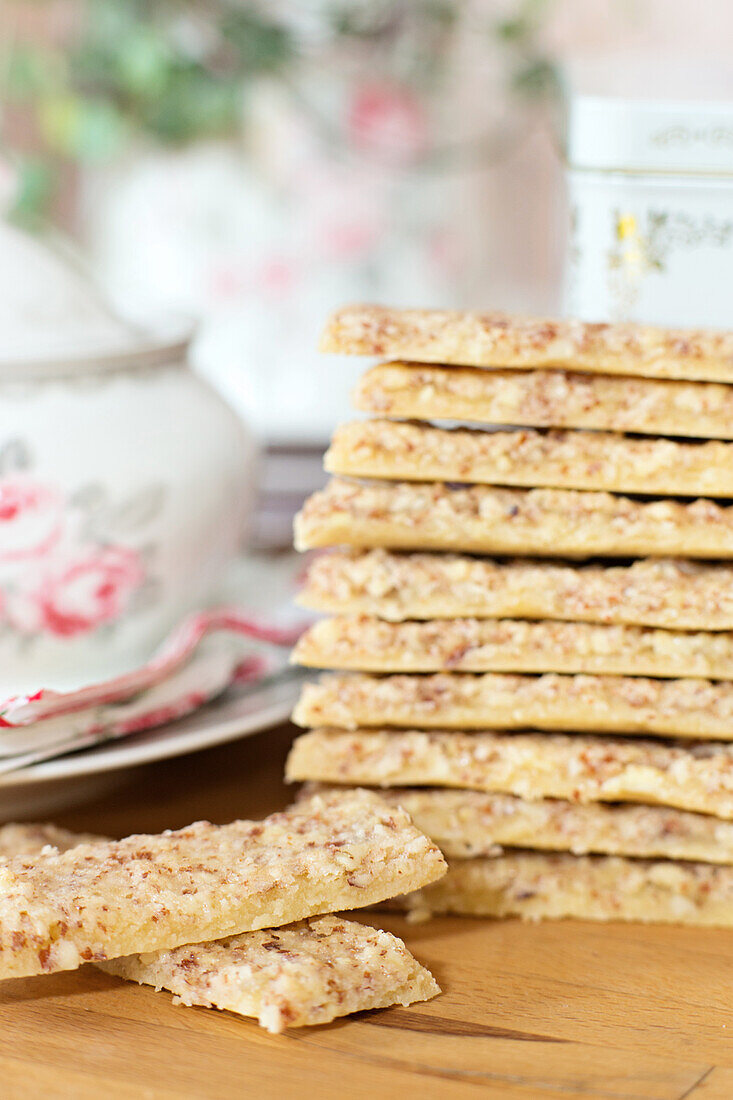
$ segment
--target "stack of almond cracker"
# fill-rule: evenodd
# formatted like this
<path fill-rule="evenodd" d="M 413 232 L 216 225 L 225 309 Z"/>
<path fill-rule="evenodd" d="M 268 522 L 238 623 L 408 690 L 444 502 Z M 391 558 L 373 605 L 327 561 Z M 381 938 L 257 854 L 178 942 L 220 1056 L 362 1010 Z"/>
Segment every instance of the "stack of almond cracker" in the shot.
<path fill-rule="evenodd" d="M 636 326 L 524 320 L 501 315 L 349 306 L 331 318 L 323 350 L 389 359 L 365 372 L 355 403 L 372 418 L 339 427 L 325 461 L 334 480 L 307 502 L 295 524 L 298 549 L 332 548 L 314 560 L 301 598 L 305 606 L 333 616 L 317 622 L 296 647 L 295 661 L 331 671 L 304 689 L 294 720 L 312 730 L 297 739 L 288 762 L 288 778 L 320 785 L 358 784 L 384 788 L 388 799 L 405 807 L 450 859 L 446 877 L 400 903 L 409 909 L 498 916 L 598 918 L 733 925 L 733 389 L 733 333 L 675 331 Z"/>

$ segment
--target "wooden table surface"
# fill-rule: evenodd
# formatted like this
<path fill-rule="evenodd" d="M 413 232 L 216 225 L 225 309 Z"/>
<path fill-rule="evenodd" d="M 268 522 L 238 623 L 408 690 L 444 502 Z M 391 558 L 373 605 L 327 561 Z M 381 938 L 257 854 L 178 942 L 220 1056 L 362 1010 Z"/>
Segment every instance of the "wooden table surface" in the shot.
<path fill-rule="evenodd" d="M 445 993 L 428 1004 L 384 1010 L 326 1026 L 271 1037 L 253 1022 L 211 1010 L 175 1007 L 169 995 L 122 982 L 93 969 L 3 983 L 0 987 L 0 1097 L 173 1100 L 177 1098 L 316 1100 L 386 1097 L 495 1097 L 510 1100 L 558 1100 L 587 1097 L 621 1100 L 731 1100 L 733 1096 L 733 931 L 562 922 L 535 925 L 444 918 L 411 927 L 398 917 L 373 915 L 363 918 L 397 932 L 435 974 Z M 292 730 L 285 728 L 214 750 L 138 770 L 127 785 L 99 802 L 55 817 L 60 824 L 118 835 L 181 826 L 201 817 L 224 823 L 237 816 L 261 817 L 289 801 L 279 777 Z"/>

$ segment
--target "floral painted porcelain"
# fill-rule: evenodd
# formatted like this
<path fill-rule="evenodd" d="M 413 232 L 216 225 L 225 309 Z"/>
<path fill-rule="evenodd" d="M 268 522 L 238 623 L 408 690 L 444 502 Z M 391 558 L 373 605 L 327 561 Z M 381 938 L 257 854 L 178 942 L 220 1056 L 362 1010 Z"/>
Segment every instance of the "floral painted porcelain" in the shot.
<path fill-rule="evenodd" d="M 733 273 L 733 95 L 728 64 L 722 69 L 707 57 L 702 67 L 693 59 L 631 56 L 593 57 L 592 65 L 576 63 L 569 84 L 567 131 L 567 175 L 570 230 L 566 276 L 566 313 L 595 321 L 633 321 L 680 327 L 730 327 L 730 286 Z"/>
<path fill-rule="evenodd" d="M 0 309 L 0 697 L 48 688 L 67 689 L 119 674 L 140 664 L 184 614 L 206 606 L 219 579 L 241 544 L 251 491 L 253 446 L 232 411 L 186 364 L 187 342 L 157 341 L 128 329 L 81 293 L 78 276 L 14 231 L 0 227 L 4 273 L 8 251 L 15 262 L 16 288 L 0 273 L 6 303 Z M 14 331 L 10 358 L 3 350 L 3 311 L 12 309 Z M 81 354 L 74 356 L 75 325 Z M 29 334 L 24 348 L 22 336 L 24 322 Z M 39 282 L 47 301 L 38 301 Z"/>

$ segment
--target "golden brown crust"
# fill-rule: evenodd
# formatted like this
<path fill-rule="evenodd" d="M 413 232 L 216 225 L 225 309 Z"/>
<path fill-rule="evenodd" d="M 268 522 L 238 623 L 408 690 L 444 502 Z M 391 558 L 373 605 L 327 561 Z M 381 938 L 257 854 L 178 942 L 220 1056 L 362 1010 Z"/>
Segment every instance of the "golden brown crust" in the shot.
<path fill-rule="evenodd" d="M 418 877 L 428 879 L 444 872 L 439 850 L 412 826 L 407 815 L 388 807 L 370 793 L 356 791 L 335 800 L 317 799 L 259 822 L 239 821 L 219 828 L 204 821 L 175 832 L 79 846 L 62 853 L 47 849 L 36 855 L 10 859 L 0 863 L 0 978 L 77 968 L 85 961 L 99 961 L 139 952 L 148 952 L 283 924 L 326 912 L 369 905 L 399 890 L 402 879 Z"/>
<path fill-rule="evenodd" d="M 388 675 L 382 677 L 357 673 L 323 675 L 318 683 L 305 684 L 292 719 L 301 726 L 336 726 L 346 729 L 383 726 L 429 728 L 480 729 L 484 728 L 560 730 L 672 736 L 733 741 L 733 683 L 692 679 L 656 680 L 637 677 L 544 674 L 540 676 L 485 674 Z"/>
<path fill-rule="evenodd" d="M 482 424 L 523 425 L 544 428 L 579 428 L 674 437 L 733 439 L 733 389 L 727 384 L 671 381 L 586 374 L 559 370 L 488 370 L 385 362 L 367 370 L 355 390 L 354 402 L 357 409 L 381 416 L 409 419 L 462 421 Z"/>
<path fill-rule="evenodd" d="M 559 799 L 528 799 L 506 794 L 467 790 L 396 788 L 380 792 L 390 804 L 404 807 L 418 827 L 433 839 L 447 858 L 461 859 L 500 855 L 503 848 L 568 851 L 574 854 L 612 854 L 643 858 L 677 859 L 733 865 L 733 823 L 710 816 L 661 806 L 590 803 L 581 804 Z M 308 795 L 333 788 L 310 783 L 303 792 Z"/>
<path fill-rule="evenodd" d="M 306 581 L 297 598 L 301 605 L 320 612 L 371 615 L 392 621 L 441 619 L 463 617 L 549 619 L 649 626 L 680 630 L 733 630 L 733 566 L 664 559 L 639 560 L 627 566 L 579 565 L 551 561 L 525 560 L 498 561 L 455 554 L 403 553 L 378 550 L 333 550 L 316 555 L 309 566 Z"/>
<path fill-rule="evenodd" d="M 394 899 L 387 907 L 405 909 L 421 917 L 437 912 L 497 918 L 515 916 L 530 920 L 571 918 L 606 921 L 629 921 L 729 927 L 733 924 L 733 868 L 700 863 L 637 860 L 614 856 L 581 856 L 516 852 L 499 857 L 451 862 L 444 880 L 407 898 Z"/>
<path fill-rule="evenodd" d="M 583 673 L 671 678 L 686 677 L 733 680 L 733 633 L 687 632 L 569 622 L 472 619 L 465 618 L 395 623 L 372 617 L 341 617 L 318 621 L 300 637 L 292 656 L 293 662 L 315 668 L 372 672 L 411 673 L 449 671 L 462 672 Z"/>
<path fill-rule="evenodd" d="M 696 442 L 627 437 L 616 433 L 521 429 L 491 431 L 451 429 L 385 420 L 356 421 L 338 427 L 325 457 L 325 470 L 337 475 L 410 481 L 444 481 L 506 486 L 578 489 L 658 495 L 733 497 L 733 444 L 716 441 Z"/>
<path fill-rule="evenodd" d="M 129 956 L 97 965 L 110 974 L 173 992 L 178 1003 L 217 1008 L 257 1018 L 261 1026 L 276 1034 L 288 1028 L 322 1024 L 350 1013 L 397 1004 L 406 1005 L 435 996 L 441 991 L 430 973 L 414 959 L 401 940 L 387 932 L 332 916 L 323 916 L 276 929 L 256 931 L 220 941 L 185 946 L 154 954 Z"/>
<path fill-rule="evenodd" d="M 334 477 L 326 488 L 308 499 L 295 521 L 295 547 L 300 550 L 341 545 L 361 547 L 576 557 L 670 556 L 730 559 L 733 555 L 733 506 L 723 507 L 704 499 L 684 504 L 667 499 L 647 503 L 606 493 L 550 489 L 503 489 L 481 486 L 455 489 L 441 483 L 370 482 L 362 483 Z"/>
<path fill-rule="evenodd" d="M 321 350 L 343 354 L 378 356 L 424 362 L 486 367 L 563 367 L 595 373 L 727 382 L 733 381 L 733 334 L 723 331 L 657 328 L 629 323 L 618 324 L 592 323 L 575 320 L 551 320 L 512 316 L 499 312 L 403 309 L 374 305 L 350 305 L 338 310 L 330 319 L 321 341 Z"/>

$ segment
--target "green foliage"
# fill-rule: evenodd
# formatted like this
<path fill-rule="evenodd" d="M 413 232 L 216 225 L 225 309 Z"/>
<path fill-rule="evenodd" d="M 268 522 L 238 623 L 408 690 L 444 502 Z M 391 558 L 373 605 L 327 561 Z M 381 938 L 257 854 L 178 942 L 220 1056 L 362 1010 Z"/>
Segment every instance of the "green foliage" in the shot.
<path fill-rule="evenodd" d="M 21 162 L 15 216 L 26 224 L 40 215 L 53 193 L 59 168 L 64 162 L 97 163 L 114 158 L 136 134 L 169 145 L 232 134 L 239 124 L 242 90 L 253 78 L 282 71 L 292 60 L 296 50 L 289 31 L 255 3 L 232 4 L 229 0 L 193 0 L 184 4 L 171 0 L 84 0 L 79 32 L 63 49 L 10 41 L 0 44 L 1 91 L 7 102 L 24 104 L 31 117 L 40 150 L 39 156 Z"/>
<path fill-rule="evenodd" d="M 46 163 L 34 158 L 28 158 L 20 165 L 20 175 L 14 208 L 12 212 L 15 222 L 32 229 L 36 228 L 42 218 L 53 193 L 56 183 L 54 170 Z"/>
<path fill-rule="evenodd" d="M 511 55 L 511 86 L 519 94 L 525 97 L 538 98 L 555 94 L 559 89 L 560 84 L 557 66 L 542 48 L 541 32 L 546 12 L 554 0 L 520 0 L 513 16 L 498 22 L 494 28 L 494 35 L 507 47 Z"/>
<path fill-rule="evenodd" d="M 52 50 L 31 47 L 23 43 L 19 43 L 4 54 L 4 78 L 6 95 L 12 100 L 22 100 L 48 93 L 64 80 L 66 67 L 63 58 Z"/>
<path fill-rule="evenodd" d="M 61 47 L 0 40 L 0 94 L 9 102 L 23 104 L 41 147 L 38 156 L 23 164 L 16 213 L 24 221 L 32 220 L 47 205 L 63 163 L 99 163 L 117 156 L 137 135 L 168 146 L 232 134 L 238 130 L 244 88 L 262 75 L 281 77 L 286 84 L 301 52 L 297 16 L 279 17 L 265 0 L 78 0 L 82 13 L 75 36 Z M 377 70 L 410 83 L 418 95 L 435 83 L 464 6 L 460 0 L 322 0 L 307 17 L 323 24 L 319 34 L 324 44 L 348 43 L 374 51 Z M 515 0 L 514 13 L 497 24 L 484 20 L 485 32 L 502 42 L 510 65 L 510 87 L 525 98 L 551 94 L 558 83 L 554 65 L 542 49 L 539 36 L 546 10 L 555 0 Z"/>
<path fill-rule="evenodd" d="M 548 93 L 555 93 L 559 88 L 559 77 L 557 66 L 550 60 L 546 58 L 531 59 L 515 70 L 512 80 L 512 84 L 515 90 L 524 95 L 537 98 Z"/>
<path fill-rule="evenodd" d="M 296 54 L 296 46 L 288 29 L 281 25 L 266 21 L 252 11 L 244 7 L 238 7 L 225 14 L 221 23 L 221 32 L 223 37 L 237 55 L 239 71 L 250 77 L 276 72 L 292 61 Z"/>
<path fill-rule="evenodd" d="M 102 162 L 109 159 L 121 148 L 127 135 L 127 121 L 114 103 L 102 98 L 83 97 L 72 93 L 44 98 L 39 105 L 38 119 L 40 132 L 50 152 L 63 158 L 84 163 Z"/>

